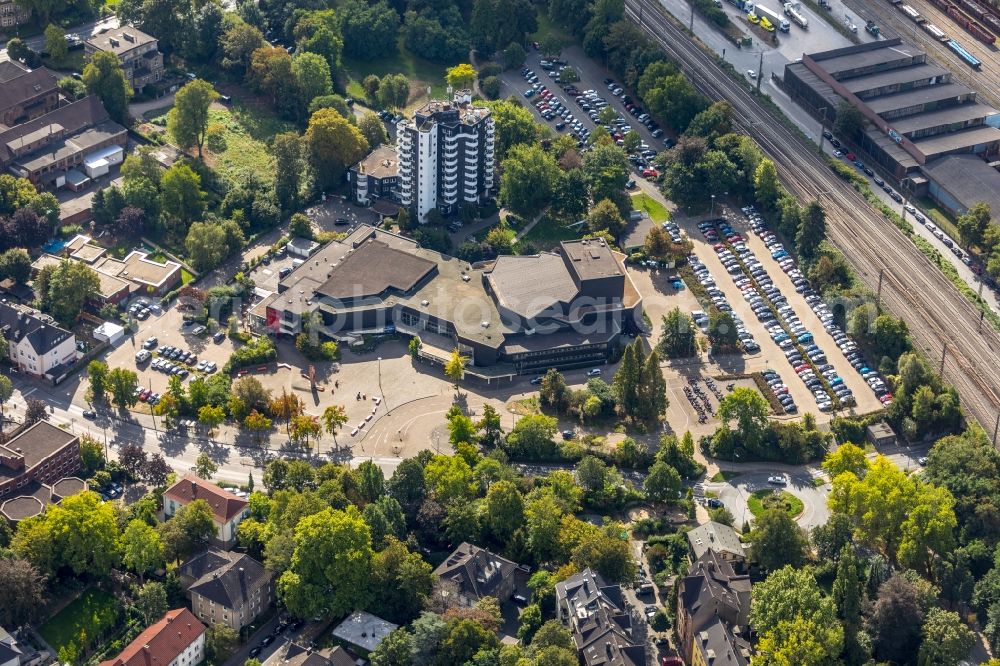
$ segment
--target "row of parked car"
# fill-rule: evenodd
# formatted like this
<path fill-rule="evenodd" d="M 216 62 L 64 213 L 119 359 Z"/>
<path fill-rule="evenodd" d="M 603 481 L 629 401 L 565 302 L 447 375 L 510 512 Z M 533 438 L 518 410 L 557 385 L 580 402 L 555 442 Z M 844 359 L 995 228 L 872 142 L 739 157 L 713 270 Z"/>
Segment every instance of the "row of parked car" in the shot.
<path fill-rule="evenodd" d="M 806 302 L 814 312 L 853 368 L 859 373 L 884 405 L 892 404 L 892 396 L 881 377 L 875 371 L 868 367 L 856 342 L 836 323 L 833 313 L 820 296 L 811 289 L 807 282 L 801 290 Z M 766 243 L 769 238 L 777 240 L 773 233 L 768 230 L 765 223 L 751 206 L 743 209 L 748 216 L 752 231 L 762 237 Z M 837 376 L 840 381 L 830 383 L 841 403 L 849 405 L 855 402 L 854 394 L 848 394 L 841 377 Z M 783 269 L 787 266 L 787 271 L 796 270 L 793 262 L 786 262 Z M 820 370 L 824 372 L 832 372 L 832 366 L 821 365 Z M 843 395 L 837 394 L 838 389 Z"/>
<path fill-rule="evenodd" d="M 715 280 L 706 266 L 694 255 L 690 255 L 689 262 L 695 276 L 705 289 L 714 306 L 721 311 L 728 312 L 734 321 L 740 345 L 744 352 L 751 354 L 760 353 L 760 347 L 739 316 L 733 311 L 721 289 L 719 289 Z M 707 332 L 709 323 L 709 316 L 703 311 L 698 310 L 691 313 L 695 323 L 702 331 Z"/>
<path fill-rule="evenodd" d="M 803 382 L 813 394 L 819 411 L 828 411 L 834 407 L 831 393 L 843 402 L 853 402 L 853 396 L 817 344 L 760 261 L 739 234 L 723 219 L 715 222 L 721 234 L 726 237 L 727 243 L 718 243 L 715 248 L 750 306 Z M 784 270 L 795 270 L 794 261 L 780 244 L 772 241 L 768 248 L 774 258 Z M 772 377 L 769 383 L 783 407 L 794 403 L 785 385 L 775 383 Z M 759 217 L 752 220 L 752 224 L 762 222 Z M 802 278 L 793 274 L 792 279 Z"/>
<path fill-rule="evenodd" d="M 788 387 L 778 373 L 775 370 L 767 369 L 761 373 L 763 379 L 782 407 L 786 414 L 793 414 L 797 413 L 798 409 Z"/>

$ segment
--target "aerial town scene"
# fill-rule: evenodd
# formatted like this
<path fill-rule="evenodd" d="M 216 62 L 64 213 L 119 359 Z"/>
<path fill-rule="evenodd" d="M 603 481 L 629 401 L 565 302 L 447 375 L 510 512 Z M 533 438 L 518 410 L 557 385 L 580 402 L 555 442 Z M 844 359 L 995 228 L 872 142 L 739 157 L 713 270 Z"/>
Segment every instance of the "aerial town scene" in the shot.
<path fill-rule="evenodd" d="M 1000 0 L 0 0 L 0 461 L 0 666 L 1000 666 Z"/>

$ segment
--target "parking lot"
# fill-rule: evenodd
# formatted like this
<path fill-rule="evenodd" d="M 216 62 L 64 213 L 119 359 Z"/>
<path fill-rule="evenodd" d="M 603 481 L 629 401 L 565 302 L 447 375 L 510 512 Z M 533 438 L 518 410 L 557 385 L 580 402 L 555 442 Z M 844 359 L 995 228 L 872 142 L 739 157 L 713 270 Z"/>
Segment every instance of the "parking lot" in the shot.
<path fill-rule="evenodd" d="M 653 137 L 653 130 L 639 121 L 636 117 L 644 112 L 634 115 L 627 109 L 622 97 L 630 94 L 624 89 L 617 97 L 609 88 L 609 84 L 617 87 L 621 85 L 609 71 L 599 66 L 586 56 L 578 46 L 572 46 L 564 51 L 559 60 L 575 70 L 581 80 L 570 85 L 582 95 L 571 95 L 557 83 L 558 66 L 548 71 L 542 65 L 538 51 L 530 52 L 523 66 L 534 74 L 535 78 L 530 80 L 518 70 L 509 70 L 501 76 L 504 86 L 503 95 L 515 97 L 531 111 L 539 122 L 551 128 L 554 133 L 574 133 L 572 122 L 577 122 L 580 129 L 574 132 L 578 138 L 585 139 L 600 123 L 588 113 L 598 111 L 605 106 L 615 110 L 620 118 L 611 125 L 612 130 L 622 137 L 630 129 L 638 132 L 646 150 L 654 153 L 664 150 L 666 135 L 662 130 Z M 547 97 L 550 111 L 566 109 L 569 117 L 550 113 L 551 119 L 545 117 L 535 104 L 539 99 L 543 86 L 551 94 Z M 582 107 L 577 99 L 584 99 L 589 109 Z M 644 169 L 633 162 L 639 173 Z M 560 123 L 566 123 L 561 130 L 556 127 Z M 585 91 L 593 91 L 588 100 Z M 524 95 L 531 90 L 529 97 Z"/>
<path fill-rule="evenodd" d="M 108 353 L 105 359 L 110 368 L 120 367 L 132 369 L 137 372 L 140 387 L 162 395 L 167 389 L 170 373 L 152 368 L 154 360 L 161 357 L 162 349 L 171 346 L 190 353 L 195 357 L 191 362 L 185 362 L 179 358 L 171 360 L 174 365 L 188 372 L 182 379 L 186 383 L 196 376 L 206 377 L 213 373 L 197 369 L 200 362 L 214 363 L 218 373 L 233 351 L 232 341 L 223 336 L 218 343 L 212 337 L 219 329 L 206 330 L 199 335 L 194 333 L 198 325 L 184 321 L 182 311 L 174 306 L 157 314 L 154 310 L 149 318 L 139 323 L 139 329 L 136 334 Z M 147 360 L 137 363 L 135 355 L 144 350 L 144 343 L 151 337 L 156 337 L 157 344 L 146 351 L 150 354 Z M 82 382 L 81 387 L 86 388 L 86 383 Z"/>

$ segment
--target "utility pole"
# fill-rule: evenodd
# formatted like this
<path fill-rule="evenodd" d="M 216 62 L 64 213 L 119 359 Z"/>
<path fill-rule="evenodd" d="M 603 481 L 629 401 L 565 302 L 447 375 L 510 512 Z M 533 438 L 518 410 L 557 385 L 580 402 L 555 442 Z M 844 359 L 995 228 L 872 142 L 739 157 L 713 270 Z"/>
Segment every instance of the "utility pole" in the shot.
<path fill-rule="evenodd" d="M 689 31 L 693 33 L 693 29 L 694 9 L 694 2 L 695 1 L 691 0 L 691 11 L 689 23 Z"/>
<path fill-rule="evenodd" d="M 881 295 L 883 280 L 884 273 L 884 269 L 880 268 L 879 275 L 878 285 L 877 290 L 877 299 L 876 304 L 878 313 L 881 314 Z"/>
<path fill-rule="evenodd" d="M 941 362 L 940 363 L 939 376 L 943 376 L 944 366 L 948 346 L 947 341 L 943 346 Z"/>
<path fill-rule="evenodd" d="M 998 413 L 992 440 L 994 446 L 996 445 L 998 430 L 1000 430 L 1000 413 Z"/>
<path fill-rule="evenodd" d="M 763 77 L 763 57 L 764 53 L 762 49 L 760 53 L 758 72 L 756 89 L 759 94 L 760 91 L 761 84 Z"/>
<path fill-rule="evenodd" d="M 643 18 L 644 2 L 640 0 L 639 9 L 639 15 L 638 22 L 641 27 L 643 24 Z"/>

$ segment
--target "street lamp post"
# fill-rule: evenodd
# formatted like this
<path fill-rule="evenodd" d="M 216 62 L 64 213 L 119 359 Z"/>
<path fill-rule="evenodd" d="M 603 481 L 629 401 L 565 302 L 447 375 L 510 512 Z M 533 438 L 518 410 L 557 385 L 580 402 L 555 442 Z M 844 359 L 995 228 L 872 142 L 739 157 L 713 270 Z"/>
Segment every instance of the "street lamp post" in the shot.
<path fill-rule="evenodd" d="M 388 415 L 389 410 L 386 397 L 383 391 L 381 380 L 381 364 L 382 356 L 377 357 L 378 365 L 378 380 L 379 392 L 387 413 Z"/>
<path fill-rule="evenodd" d="M 714 217 L 715 213 L 715 205 L 716 195 L 712 193 L 711 198 L 712 203 L 711 210 L 711 216 Z"/>

